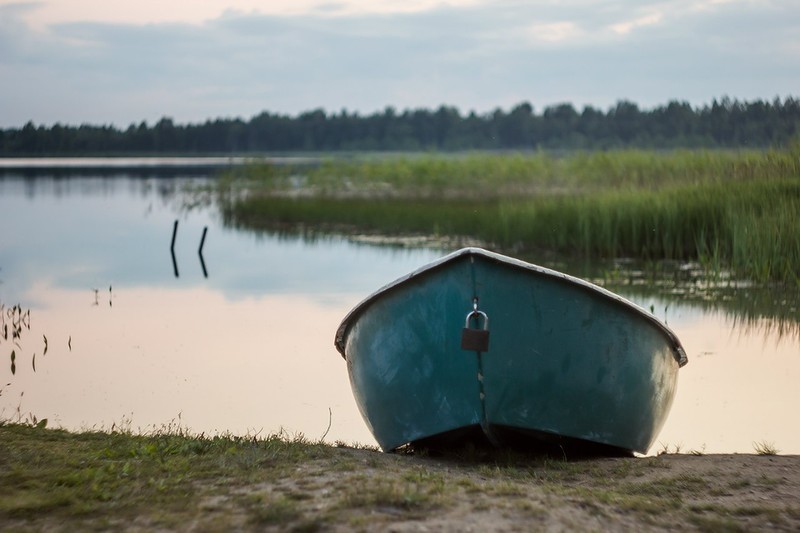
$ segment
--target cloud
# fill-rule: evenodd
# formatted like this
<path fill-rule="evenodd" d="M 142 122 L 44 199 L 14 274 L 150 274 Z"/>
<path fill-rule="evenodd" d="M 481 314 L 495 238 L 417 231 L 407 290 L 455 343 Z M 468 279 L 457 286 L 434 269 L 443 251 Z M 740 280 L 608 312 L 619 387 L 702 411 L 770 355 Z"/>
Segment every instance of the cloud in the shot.
<path fill-rule="evenodd" d="M 655 13 L 648 14 L 637 18 L 617 23 L 611 26 L 611 29 L 616 33 L 624 35 L 629 33 L 633 30 L 659 23 L 663 17 L 662 13 L 657 12 Z"/>
<path fill-rule="evenodd" d="M 31 7 L 25 15 L 26 22 L 39 31 L 53 25 L 76 22 L 139 24 L 177 23 L 192 24 L 201 24 L 227 14 L 250 15 L 295 16 L 313 15 L 340 16 L 413 13 L 431 10 L 445 3 L 440 0 L 272 0 L 268 2 L 261 0 L 174 0 L 167 2 L 160 0 L 138 0 L 134 2 L 110 2 L 106 0 L 44 0 L 23 3 Z M 451 0 L 445 5 L 462 6 L 476 4 L 480 0 Z M 0 0 L 0 6 L 22 4 L 16 0 Z"/>
<path fill-rule="evenodd" d="M 571 40 L 580 39 L 582 32 L 572 21 L 562 21 L 560 22 L 553 22 L 541 24 L 534 24 L 530 29 L 531 36 L 534 40 L 538 40 L 546 42 L 561 42 Z"/>
<path fill-rule="evenodd" d="M 490 3 L 473 2 L 465 5 L 425 4 L 425 8 L 397 13 L 352 10 L 352 6 L 314 4 L 314 9 L 300 14 L 274 14 L 229 10 L 203 22 L 122 23 L 75 21 L 36 28 L 29 18 L 36 4 L 0 4 L 0 127 L 19 127 L 30 119 L 37 123 L 112 123 L 122 127 L 135 122 L 169 116 L 180 122 L 201 122 L 209 118 L 239 116 L 248 118 L 264 110 L 293 114 L 315 108 L 369 113 L 389 105 L 398 109 L 454 105 L 465 111 L 485 112 L 529 100 L 537 108 L 564 101 L 606 108 L 624 97 L 647 107 L 678 99 L 700 105 L 722 95 L 750 99 L 789 95 L 800 86 L 800 16 L 792 0 L 709 2 L 698 10 L 690 0 L 601 3 L 579 0 L 523 3 L 510 0 Z"/>

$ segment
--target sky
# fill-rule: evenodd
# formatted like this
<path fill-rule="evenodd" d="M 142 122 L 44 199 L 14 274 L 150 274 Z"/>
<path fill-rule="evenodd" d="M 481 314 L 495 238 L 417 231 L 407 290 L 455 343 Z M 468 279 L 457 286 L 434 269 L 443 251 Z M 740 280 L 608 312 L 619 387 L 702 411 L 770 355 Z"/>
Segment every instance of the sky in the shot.
<path fill-rule="evenodd" d="M 247 120 L 264 111 L 293 116 L 308 110 L 370 114 L 390 106 L 398 110 L 454 106 L 465 114 L 472 111 L 481 114 L 527 102 L 539 113 L 550 104 L 571 103 L 579 110 L 588 105 L 605 111 L 621 100 L 629 100 L 647 110 L 677 99 L 699 108 L 725 96 L 745 102 L 800 96 L 800 0 L 308 0 L 36 0 L 0 0 L 0 128 L 18 128 L 30 121 L 37 125 L 110 125 L 121 128 L 166 117 L 182 124 L 237 117 Z"/>

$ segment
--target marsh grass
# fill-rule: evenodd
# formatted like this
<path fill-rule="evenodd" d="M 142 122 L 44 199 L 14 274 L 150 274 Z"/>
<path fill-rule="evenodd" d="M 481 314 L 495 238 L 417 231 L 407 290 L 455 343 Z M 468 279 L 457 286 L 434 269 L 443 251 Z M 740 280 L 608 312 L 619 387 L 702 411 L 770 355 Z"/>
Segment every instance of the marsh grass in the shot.
<path fill-rule="evenodd" d="M 236 169 L 227 176 L 227 185 L 236 182 L 263 190 L 290 192 L 307 192 L 323 196 L 385 196 L 446 198 L 453 197 L 504 197 L 525 194 L 590 192 L 610 188 L 621 190 L 661 189 L 668 186 L 708 183 L 726 183 L 798 176 L 800 143 L 786 149 L 769 151 L 695 151 L 683 150 L 664 152 L 637 150 L 625 150 L 569 153 L 560 155 L 544 152 L 471 153 L 459 155 L 427 154 L 341 159 L 331 158 L 318 165 L 282 165 L 256 164 Z"/>
<path fill-rule="evenodd" d="M 784 150 L 764 152 L 666 152 L 628 151 L 581 153 L 560 157 L 547 154 L 472 154 L 459 157 L 434 155 L 348 161 L 334 160 L 309 168 L 250 166 L 220 182 L 219 201 L 225 222 L 233 226 L 308 234 L 364 232 L 388 235 L 419 234 L 439 236 L 452 240 L 478 241 L 505 252 L 541 250 L 581 257 L 633 257 L 646 260 L 696 260 L 710 270 L 732 270 L 739 276 L 760 282 L 781 281 L 800 287 L 800 144 Z"/>

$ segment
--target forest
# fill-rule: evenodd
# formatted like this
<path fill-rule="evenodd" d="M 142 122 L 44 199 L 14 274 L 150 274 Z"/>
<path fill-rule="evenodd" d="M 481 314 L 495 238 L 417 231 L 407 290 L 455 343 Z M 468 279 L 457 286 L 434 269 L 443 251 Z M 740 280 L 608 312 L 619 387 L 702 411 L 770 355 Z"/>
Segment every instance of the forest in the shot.
<path fill-rule="evenodd" d="M 651 109 L 642 109 L 632 101 L 620 100 L 606 112 L 588 105 L 579 110 L 569 103 L 549 106 L 538 112 L 525 101 L 506 111 L 499 108 L 486 114 L 462 113 L 455 107 L 443 105 L 434 110 L 416 109 L 399 112 L 392 107 L 364 116 L 344 110 L 334 114 L 318 109 L 291 116 L 264 111 L 248 120 L 240 118 L 219 118 L 195 124 L 178 124 L 166 115 L 153 125 L 143 122 L 122 129 L 109 125 L 35 125 L 31 121 L 20 128 L 0 129 L 0 157 L 179 154 L 207 154 L 344 151 L 451 151 L 474 150 L 603 150 L 621 148 L 663 149 L 684 148 L 763 148 L 784 146 L 798 139 L 800 126 L 800 98 L 746 101 L 724 97 L 695 108 L 686 102 L 672 101 Z"/>

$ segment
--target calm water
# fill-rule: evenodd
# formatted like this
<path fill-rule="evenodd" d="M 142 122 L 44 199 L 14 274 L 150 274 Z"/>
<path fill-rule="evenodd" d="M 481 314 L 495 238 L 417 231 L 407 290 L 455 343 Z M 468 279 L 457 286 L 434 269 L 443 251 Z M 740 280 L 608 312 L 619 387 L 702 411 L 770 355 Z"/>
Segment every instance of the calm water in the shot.
<path fill-rule="evenodd" d="M 178 423 L 194 432 L 269 433 L 282 429 L 316 439 L 327 432 L 326 441 L 374 443 L 354 404 L 344 362 L 333 347 L 333 332 L 349 309 L 378 287 L 450 251 L 369 246 L 338 238 L 307 240 L 223 228 L 213 206 L 185 209 L 182 186 L 209 180 L 202 165 L 176 165 L 171 172 L 88 168 L 66 175 L 42 167 L 35 172 L 7 168 L 0 176 L 0 212 L 4 218 L 0 242 L 0 296 L 6 325 L 14 322 L 9 307 L 19 303 L 27 312 L 18 343 L 0 338 L 0 418 L 48 419 L 49 425 L 77 429 L 119 426 L 148 430 Z M 793 414 L 800 403 L 800 346 L 795 308 L 789 308 L 790 320 L 781 322 L 700 300 L 649 293 L 640 284 L 616 290 L 669 322 L 686 347 L 691 363 L 681 370 L 677 397 L 667 423 L 650 453 L 666 448 L 710 452 L 753 452 L 753 442 L 769 442 L 784 453 L 800 453 L 800 428 Z M 174 221 L 178 220 L 174 265 L 170 249 Z M 208 228 L 201 263 L 198 251 L 204 228 Z M 11 373 L 11 351 L 15 353 L 15 373 Z"/>

